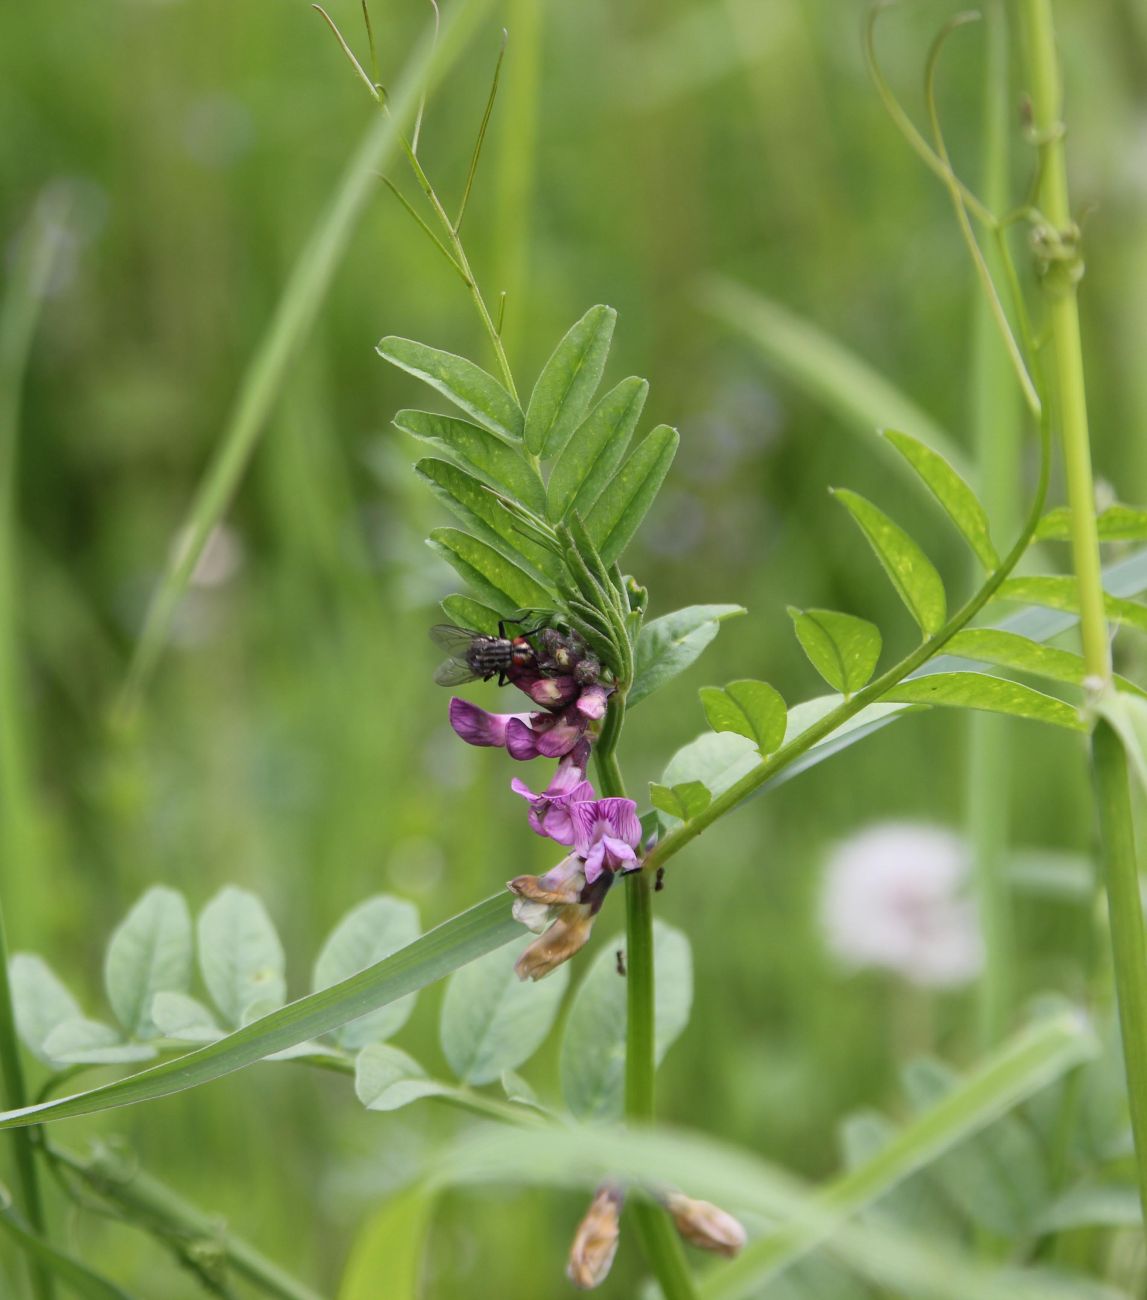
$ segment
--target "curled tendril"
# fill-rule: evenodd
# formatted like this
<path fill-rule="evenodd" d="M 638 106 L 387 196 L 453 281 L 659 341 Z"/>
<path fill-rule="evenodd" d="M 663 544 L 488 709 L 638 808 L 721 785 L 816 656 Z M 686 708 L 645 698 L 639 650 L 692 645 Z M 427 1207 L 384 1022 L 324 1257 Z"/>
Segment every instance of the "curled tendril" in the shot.
<path fill-rule="evenodd" d="M 994 320 L 1014 370 L 1026 403 L 1037 419 L 1041 412 L 1041 401 L 995 285 L 992 276 L 969 219 L 965 191 L 952 167 L 941 124 L 936 98 L 936 79 L 940 55 L 952 33 L 982 19 L 976 11 L 966 11 L 956 15 L 943 26 L 932 43 L 926 60 L 924 92 L 933 138 L 935 155 L 943 165 L 942 178 L 950 193 L 961 234 L 966 244 Z M 991 227 L 994 234 L 1000 231 L 1000 222 L 992 215 Z M 999 245 L 1004 252 L 1004 262 L 1008 260 L 1001 236 Z M 1015 300 L 1022 304 L 1022 295 Z"/>

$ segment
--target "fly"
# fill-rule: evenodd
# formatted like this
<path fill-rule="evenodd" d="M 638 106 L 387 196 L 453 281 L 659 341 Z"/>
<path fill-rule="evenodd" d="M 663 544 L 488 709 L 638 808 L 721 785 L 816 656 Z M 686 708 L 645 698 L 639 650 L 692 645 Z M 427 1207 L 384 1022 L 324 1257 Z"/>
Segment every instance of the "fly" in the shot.
<path fill-rule="evenodd" d="M 479 679 L 487 681 L 497 676 L 499 685 L 504 685 L 514 674 L 537 669 L 536 651 L 525 636 L 507 637 L 505 621 L 500 621 L 498 637 L 449 624 L 436 625 L 430 629 L 431 640 L 450 655 L 433 674 L 438 685 L 452 686 Z"/>

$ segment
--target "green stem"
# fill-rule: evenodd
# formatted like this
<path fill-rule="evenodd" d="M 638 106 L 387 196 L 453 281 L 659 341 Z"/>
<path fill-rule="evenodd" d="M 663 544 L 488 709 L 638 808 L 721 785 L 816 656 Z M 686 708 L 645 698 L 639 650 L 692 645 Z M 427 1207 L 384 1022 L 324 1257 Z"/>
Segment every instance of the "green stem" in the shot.
<path fill-rule="evenodd" d="M 1078 232 L 1072 221 L 1068 192 L 1062 114 L 1062 90 L 1050 0 L 1023 0 L 1033 124 L 1041 150 L 1040 205 L 1053 229 L 1047 232 L 1050 258 L 1044 280 L 1049 302 L 1049 316 L 1058 391 L 1067 493 L 1072 515 L 1072 552 L 1079 588 L 1083 651 L 1088 670 L 1100 686 L 1111 678 L 1111 664 L 1106 622 L 1096 521 L 1077 294 L 1076 286 L 1083 267 L 1075 248 Z"/>
<path fill-rule="evenodd" d="M 210 1246 L 225 1258 L 232 1269 L 264 1294 L 283 1300 L 320 1300 L 318 1293 L 294 1278 L 219 1221 L 219 1217 L 202 1210 L 141 1169 L 134 1161 L 103 1147 L 86 1160 L 60 1147 L 48 1147 L 49 1158 L 81 1179 L 95 1193 L 124 1216 L 134 1226 L 155 1235 L 182 1255 L 202 1243 Z"/>
<path fill-rule="evenodd" d="M 1007 719 L 977 713 L 970 716 L 967 767 L 967 819 L 979 910 L 985 945 L 985 967 L 978 991 L 978 1013 L 981 1047 L 992 1047 L 1004 1034 L 1013 1002 L 1015 982 L 1011 901 L 1005 871 L 1011 774 L 1011 729 Z M 1014 513 L 1021 476 L 1021 424 L 1009 359 L 999 345 L 994 316 L 983 296 L 976 297 L 972 335 L 972 417 L 975 436 L 978 487 L 990 519 L 1007 536 L 1015 527 Z M 1007 26 L 1001 0 L 984 7 L 986 34 L 982 189 L 985 202 L 992 211 L 1002 211 L 1007 204 L 1009 91 Z M 1000 241 L 993 240 L 982 251 L 990 278 L 997 283 L 1008 276 Z"/>
<path fill-rule="evenodd" d="M 860 691 L 852 695 L 717 796 L 701 812 L 663 837 L 645 859 L 645 871 L 662 866 L 707 828 L 794 761 L 927 662 L 987 604 L 1026 551 L 1043 508 L 1048 479 L 1047 431 L 1046 418 L 1040 423 L 1043 442 L 1039 483 L 1025 525 L 1008 555 L 969 600 L 935 634 Z"/>
<path fill-rule="evenodd" d="M 626 918 L 627 1039 L 626 1046 L 625 1109 L 626 1119 L 633 1124 L 651 1123 L 654 1117 L 655 1053 L 655 977 L 651 872 L 647 866 L 625 876 Z M 653 1201 L 635 1193 L 629 1205 L 629 1217 L 636 1229 L 647 1259 L 655 1273 L 665 1300 L 696 1300 L 697 1293 L 680 1240 L 665 1211 Z M 615 696 L 594 752 L 602 795 L 623 798 L 626 790 L 614 749 L 624 718 L 624 698 Z"/>
<path fill-rule="evenodd" d="M 1121 740 L 1106 720 L 1099 720 L 1091 743 L 1118 1003 L 1141 1204 L 1147 1220 L 1147 981 L 1142 973 L 1147 969 L 1147 948 L 1135 845 L 1126 756 Z"/>
<path fill-rule="evenodd" d="M 40 202 L 21 239 L 13 273 L 0 313 L 0 868 L 4 873 L 3 885 L 10 889 L 19 873 L 35 875 L 40 864 L 35 856 L 39 833 L 33 790 L 28 775 L 27 748 L 23 725 L 25 694 L 22 686 L 17 637 L 17 471 L 23 375 L 48 281 L 65 234 L 66 210 L 59 199 Z M 27 1096 L 12 1000 L 4 910 L 0 903 L 0 1069 L 7 1108 L 20 1108 L 26 1104 Z M 46 1220 L 36 1164 L 37 1129 L 14 1135 L 13 1149 L 24 1212 L 32 1231 L 46 1237 Z M 56 1291 L 46 1263 L 36 1260 L 29 1263 L 34 1293 L 41 1300 L 50 1300 Z"/>

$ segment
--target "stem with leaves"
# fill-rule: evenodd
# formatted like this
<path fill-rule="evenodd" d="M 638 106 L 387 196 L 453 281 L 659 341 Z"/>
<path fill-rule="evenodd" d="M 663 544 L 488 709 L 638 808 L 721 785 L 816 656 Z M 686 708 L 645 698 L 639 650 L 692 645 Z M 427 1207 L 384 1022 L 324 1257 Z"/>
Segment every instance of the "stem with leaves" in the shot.
<path fill-rule="evenodd" d="M 655 978 L 652 891 L 652 874 L 648 865 L 625 876 L 627 1015 L 625 1097 L 625 1116 L 631 1124 L 648 1124 L 654 1120 L 655 1048 Z M 635 1191 L 630 1202 L 629 1214 L 638 1231 L 646 1257 L 657 1276 L 665 1300 L 695 1300 L 697 1293 L 679 1238 L 663 1208 Z M 619 692 L 611 703 L 608 720 L 594 753 L 601 790 L 605 797 L 625 797 L 625 789 L 615 750 L 624 715 L 624 695 Z"/>
<path fill-rule="evenodd" d="M 1072 555 L 1079 592 L 1083 654 L 1096 693 L 1110 689 L 1112 671 L 1101 572 L 1091 460 L 1077 291 L 1083 267 L 1078 246 L 1079 233 L 1071 217 L 1067 180 L 1061 84 L 1051 0 L 1024 0 L 1023 11 L 1027 62 L 1031 85 L 1033 128 L 1041 151 L 1040 202 L 1048 223 L 1036 230 L 1047 300 L 1071 522 Z M 1099 719 L 1092 736 L 1092 755 L 1112 940 L 1114 968 L 1141 1203 L 1147 1216 L 1147 997 L 1143 978 L 1147 951 L 1134 832 L 1129 799 L 1127 758 L 1120 738 L 1105 719 Z"/>

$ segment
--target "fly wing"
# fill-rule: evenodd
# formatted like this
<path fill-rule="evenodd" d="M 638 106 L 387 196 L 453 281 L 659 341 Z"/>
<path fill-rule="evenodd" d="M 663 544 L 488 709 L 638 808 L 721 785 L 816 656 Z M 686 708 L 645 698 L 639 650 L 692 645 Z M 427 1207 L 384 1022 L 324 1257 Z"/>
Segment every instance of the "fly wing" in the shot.
<path fill-rule="evenodd" d="M 443 662 L 435 671 L 433 679 L 436 683 L 442 686 L 453 686 L 476 680 L 480 675 L 475 672 L 463 658 L 451 658 Z"/>
<path fill-rule="evenodd" d="M 440 624 L 429 628 L 429 635 L 434 644 L 454 657 L 465 656 L 475 638 L 480 638 L 482 634 L 473 630 L 450 624 Z"/>

